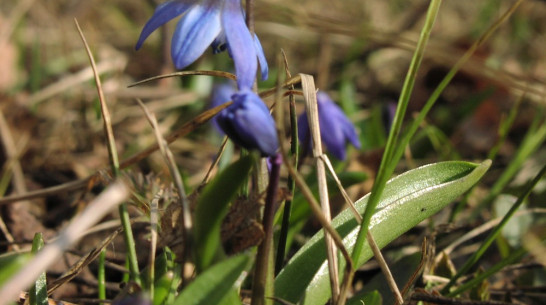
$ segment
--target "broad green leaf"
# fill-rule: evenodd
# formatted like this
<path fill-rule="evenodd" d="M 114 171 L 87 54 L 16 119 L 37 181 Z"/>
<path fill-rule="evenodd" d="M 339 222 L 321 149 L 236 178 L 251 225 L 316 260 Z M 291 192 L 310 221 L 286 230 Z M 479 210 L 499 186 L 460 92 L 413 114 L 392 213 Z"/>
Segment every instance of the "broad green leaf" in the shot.
<path fill-rule="evenodd" d="M 219 304 L 228 294 L 233 289 L 233 285 L 247 266 L 249 261 L 249 257 L 245 255 L 238 255 L 229 258 L 209 268 L 195 279 L 192 283 L 187 286 L 175 300 L 173 305 L 201 305 Z"/>
<path fill-rule="evenodd" d="M 253 158 L 249 155 L 241 159 L 228 167 L 224 170 L 207 185 L 200 196 L 195 210 L 194 227 L 195 247 L 196 253 L 195 257 L 198 270 L 202 271 L 212 264 L 215 256 L 217 255 L 220 249 L 220 231 L 222 221 L 228 210 L 228 205 L 240 187 L 245 181 L 252 166 Z"/>
<path fill-rule="evenodd" d="M 308 204 L 306 204 L 304 196 L 300 193 L 295 193 L 292 205 L 292 209 L 290 217 L 290 225 L 287 238 L 286 246 L 286 251 L 289 251 L 293 241 L 293 237 L 300 231 L 312 216 L 311 210 Z M 342 185 L 346 188 L 364 181 L 368 178 L 368 174 L 361 172 L 343 172 L 338 175 L 338 177 Z M 329 195 L 332 196 L 340 194 L 337 184 L 329 175 L 327 180 Z M 308 184 L 312 192 L 318 197 L 318 186 L 315 179 L 310 179 Z M 282 214 L 278 212 L 278 217 L 276 220 L 276 225 L 281 226 Z M 308 176 L 316 177 L 317 176 L 312 174 Z"/>
<path fill-rule="evenodd" d="M 446 206 L 466 191 L 480 179 L 491 165 L 491 161 L 487 160 L 480 164 L 458 161 L 444 162 L 428 165 L 409 171 L 390 180 L 385 188 L 369 227 L 379 247 L 383 247 L 408 230 Z M 308 304 L 325 304 L 330 297 L 330 291 L 328 273 L 323 235 L 322 231 L 311 238 L 294 256 L 278 276 L 275 282 L 275 296 L 293 303 Z M 350 252 L 354 246 L 359 227 L 350 210 L 345 210 L 333 220 L 332 224 L 343 238 L 344 243 Z M 366 244 L 361 252 L 358 260 L 355 264 L 355 268 L 362 265 L 373 256 L 371 249 Z M 359 212 L 364 212 L 369 197 L 369 193 L 355 203 Z"/>
<path fill-rule="evenodd" d="M 47 305 L 48 303 L 46 276 L 45 271 L 43 271 L 35 282 L 30 288 L 29 291 L 29 303 L 32 305 Z M 32 249 L 32 253 L 35 254 L 44 246 L 43 238 L 41 233 L 36 233 L 33 240 Z"/>

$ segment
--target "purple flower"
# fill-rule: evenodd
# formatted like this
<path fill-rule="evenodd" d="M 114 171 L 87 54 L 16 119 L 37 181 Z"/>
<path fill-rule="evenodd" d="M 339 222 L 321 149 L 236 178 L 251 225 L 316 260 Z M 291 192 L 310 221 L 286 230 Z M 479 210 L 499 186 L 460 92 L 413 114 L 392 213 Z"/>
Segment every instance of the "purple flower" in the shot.
<path fill-rule="evenodd" d="M 317 94 L 317 99 L 319 122 L 321 139 L 329 152 L 335 157 L 340 160 L 346 159 L 346 144 L 349 142 L 358 149 L 361 147 L 354 126 L 349 120 L 343 112 L 340 107 L 336 105 L 326 93 L 319 91 Z M 308 122 L 307 113 L 302 113 L 298 119 L 298 137 L 302 145 L 304 155 L 311 147 L 311 139 Z"/>
<path fill-rule="evenodd" d="M 151 33 L 164 24 L 178 16 L 182 16 L 178 23 L 172 39 L 171 52 L 173 61 L 177 69 L 183 69 L 199 58 L 209 46 L 212 46 L 214 54 L 227 49 L 234 61 L 237 78 L 237 83 L 240 89 L 251 88 L 255 80 L 258 60 L 261 68 L 262 81 L 268 78 L 268 66 L 260 42 L 256 36 L 252 37 L 246 25 L 243 11 L 240 0 L 171 0 L 159 5 L 154 14 L 144 27 L 136 46 L 137 51 Z"/>
<path fill-rule="evenodd" d="M 210 102 L 210 109 L 221 105 L 227 102 L 231 101 L 232 97 L 236 92 L 234 84 L 230 83 L 224 83 L 213 86 L 213 90 Z M 219 113 L 211 119 L 211 123 L 212 123 L 215 129 L 223 135 L 223 132 L 219 125 L 217 121 L 218 121 Z"/>
<path fill-rule="evenodd" d="M 248 89 L 243 89 L 231 96 L 233 104 L 220 112 L 217 116 L 217 122 L 220 127 L 231 140 L 237 144 L 249 150 L 257 150 L 261 152 L 262 156 L 274 156 L 279 146 L 276 131 L 275 123 L 268 109 L 257 94 Z"/>

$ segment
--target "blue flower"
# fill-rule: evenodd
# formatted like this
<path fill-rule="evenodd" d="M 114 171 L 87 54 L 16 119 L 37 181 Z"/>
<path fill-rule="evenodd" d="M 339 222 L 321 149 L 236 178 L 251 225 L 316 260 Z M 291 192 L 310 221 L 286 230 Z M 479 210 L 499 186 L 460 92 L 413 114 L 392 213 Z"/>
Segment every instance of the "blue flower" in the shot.
<path fill-rule="evenodd" d="M 227 102 L 231 101 L 232 97 L 236 92 L 234 84 L 228 83 L 223 83 L 214 86 L 212 92 L 210 103 L 210 109 L 221 105 Z M 215 129 L 223 135 L 223 132 L 219 125 L 217 121 L 218 121 L 219 113 L 211 119 L 211 123 L 212 123 Z"/>
<path fill-rule="evenodd" d="M 319 91 L 317 94 L 317 99 L 319 122 L 321 139 L 329 152 L 335 157 L 340 160 L 346 159 L 346 145 L 348 141 L 354 146 L 359 149 L 361 146 L 353 124 L 349 120 L 343 112 L 340 107 L 336 105 L 326 93 Z M 307 113 L 302 113 L 298 119 L 298 137 L 302 145 L 304 155 L 311 147 L 311 138 L 308 123 Z"/>
<path fill-rule="evenodd" d="M 275 123 L 268 109 L 257 94 L 248 89 L 243 89 L 231 96 L 233 104 L 220 112 L 217 116 L 217 122 L 220 127 L 231 140 L 237 144 L 249 150 L 257 150 L 261 152 L 262 156 L 274 156 L 279 146 L 276 131 Z"/>
<path fill-rule="evenodd" d="M 246 25 L 243 11 L 240 0 L 171 0 L 159 5 L 154 14 L 144 27 L 136 46 L 137 51 L 151 33 L 164 24 L 178 16 L 182 16 L 178 23 L 172 39 L 171 50 L 172 59 L 177 69 L 183 69 L 199 58 L 209 46 L 212 46 L 213 52 L 216 53 L 227 49 L 235 64 L 238 85 L 240 89 L 251 88 L 256 77 L 258 60 L 261 68 L 262 81 L 268 78 L 268 66 L 260 42 L 256 36 L 252 37 Z"/>

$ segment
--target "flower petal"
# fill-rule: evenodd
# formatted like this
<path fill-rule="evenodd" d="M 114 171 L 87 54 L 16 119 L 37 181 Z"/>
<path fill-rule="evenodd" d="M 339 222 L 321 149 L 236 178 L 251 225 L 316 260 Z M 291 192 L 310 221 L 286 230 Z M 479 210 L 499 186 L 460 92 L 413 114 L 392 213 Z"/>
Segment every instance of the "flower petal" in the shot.
<path fill-rule="evenodd" d="M 320 132 L 322 141 L 327 150 L 335 157 L 340 160 L 346 159 L 346 145 L 349 140 L 356 148 L 360 148 L 360 143 L 354 126 L 344 113 L 340 107 L 332 101 L 330 97 L 325 93 L 320 90 L 317 94 L 318 111 Z M 311 148 L 311 141 L 309 138 L 309 130 L 306 113 L 303 113 L 298 120 L 298 137 L 302 143 L 302 151 L 305 155 Z"/>
<path fill-rule="evenodd" d="M 210 102 L 210 109 L 221 105 L 232 100 L 230 99 L 235 92 L 234 82 L 233 85 L 230 81 L 230 83 L 225 83 L 219 84 L 214 86 L 213 91 Z M 217 119 L 218 121 L 219 113 L 213 117 L 211 121 L 213 125 L 218 132 L 223 134 L 223 132 L 218 124 Z M 225 108 L 222 112 L 226 111 Z"/>
<path fill-rule="evenodd" d="M 142 45 L 149 35 L 153 32 L 158 28 L 169 21 L 182 14 L 196 1 L 182 1 L 176 0 L 166 2 L 159 5 L 152 16 L 148 21 L 144 27 L 135 48 L 136 50 L 140 49 Z"/>
<path fill-rule="evenodd" d="M 337 105 L 330 103 L 319 103 L 318 107 L 320 131 L 322 141 L 330 153 L 340 160 L 344 160 L 346 156 L 345 141 L 344 133 L 340 123 L 337 119 L 336 110 Z"/>
<path fill-rule="evenodd" d="M 261 152 L 263 156 L 273 156 L 279 147 L 276 131 L 275 123 L 266 106 L 256 94 L 249 90 L 244 90 L 236 93 L 232 96 L 233 104 L 220 113 L 218 119 L 218 123 L 224 132 L 236 143 L 249 150 L 257 149 Z"/>
<path fill-rule="evenodd" d="M 310 131 L 308 123 L 307 113 L 303 111 L 298 118 L 297 124 L 298 128 L 298 137 L 302 151 L 302 155 L 305 156 L 311 151 L 312 146 L 311 142 Z"/>
<path fill-rule="evenodd" d="M 246 25 L 242 9 L 240 0 L 225 0 L 224 7 L 222 13 L 222 23 L 232 57 L 234 61 L 238 85 L 239 89 L 248 89 L 252 87 L 256 77 L 257 65 L 257 55 L 253 39 Z"/>
<path fill-rule="evenodd" d="M 261 80 L 263 81 L 267 80 L 268 76 L 268 64 L 266 59 L 264 53 L 262 46 L 259 39 L 255 33 L 254 35 L 254 42 L 256 51 L 258 58 L 259 63 L 261 70 Z"/>
<path fill-rule="evenodd" d="M 198 59 L 219 34 L 221 30 L 220 17 L 220 7 L 216 0 L 210 0 L 194 6 L 182 17 L 178 24 L 172 39 L 171 52 L 173 61 L 177 69 L 183 69 Z"/>

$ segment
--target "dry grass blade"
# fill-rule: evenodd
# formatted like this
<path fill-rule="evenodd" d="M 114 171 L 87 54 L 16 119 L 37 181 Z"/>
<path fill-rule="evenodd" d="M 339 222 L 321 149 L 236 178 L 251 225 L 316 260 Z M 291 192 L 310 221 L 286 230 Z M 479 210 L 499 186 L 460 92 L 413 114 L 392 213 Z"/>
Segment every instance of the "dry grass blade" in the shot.
<path fill-rule="evenodd" d="M 310 132 L 312 140 L 313 156 L 316 161 L 316 165 L 320 205 L 321 203 L 322 212 L 327 222 L 331 223 L 331 216 L 329 200 L 326 177 L 325 165 L 321 157 L 323 155 L 318 113 L 318 108 L 316 96 L 316 92 L 313 77 L 309 75 L 301 74 L 301 79 L 304 96 L 306 104 L 306 111 L 308 119 Z M 334 304 L 338 304 L 338 299 L 340 292 L 338 274 L 338 265 L 336 252 L 336 248 L 330 236 L 325 231 L 325 239 L 327 251 L 328 263 L 332 293 L 332 299 Z"/>
<path fill-rule="evenodd" d="M 87 186 L 90 188 L 97 184 L 100 179 L 107 170 L 101 170 L 86 178 L 56 186 L 27 193 L 22 195 L 17 195 L 0 198 L 0 205 L 8 204 L 14 202 L 22 200 L 48 196 L 64 192 L 72 191 L 81 189 Z M 187 123 L 166 137 L 167 143 L 171 143 L 175 140 L 186 135 L 207 122 L 215 115 L 222 110 L 232 104 L 229 102 L 203 112 Z M 154 152 L 160 147 L 156 144 L 124 160 L 120 164 L 120 169 L 126 168 L 144 159 Z"/>
<path fill-rule="evenodd" d="M 182 261 L 181 265 L 184 266 L 189 253 L 188 252 L 191 246 L 192 236 L 192 222 L 190 208 L 181 176 L 175 163 L 173 155 L 168 146 L 167 141 L 165 141 L 160 133 L 157 121 L 154 115 L 150 113 L 144 104 L 139 100 L 137 100 L 144 112 L 149 122 L 152 126 L 161 152 L 166 162 L 179 195 L 179 204 L 182 210 L 182 217 L 183 223 L 182 237 L 185 244 L 184 249 L 184 253 L 181 259 Z"/>
<path fill-rule="evenodd" d="M 160 189 L 154 197 L 151 202 L 150 207 L 150 221 L 151 231 L 150 244 L 149 265 L 148 263 L 150 281 L 149 292 L 151 298 L 154 299 L 155 277 L 155 259 L 157 247 L 158 233 L 158 223 L 159 217 L 158 213 L 159 207 L 159 201 L 163 194 L 163 189 Z"/>
<path fill-rule="evenodd" d="M 392 292 L 394 294 L 398 304 L 403 304 L 403 298 L 401 293 L 383 256 L 380 249 L 377 245 L 373 236 L 369 230 L 367 233 L 367 240 L 381 269 Z M 360 225 L 362 221 L 362 216 L 358 212 L 353 202 L 342 185 L 334 170 L 332 165 L 329 159 L 326 155 L 323 155 L 320 157 L 327 166 L 339 189 L 346 202 L 349 206 L 355 217 L 355 218 Z"/>
<path fill-rule="evenodd" d="M 228 102 L 203 112 L 197 116 L 192 120 L 181 127 L 177 130 L 173 132 L 164 139 L 169 144 L 175 140 L 188 134 L 194 130 L 207 122 L 215 115 L 232 104 L 232 102 Z M 151 146 L 143 151 L 121 162 L 120 167 L 125 168 L 129 166 L 138 162 L 147 157 L 158 149 L 160 145 L 156 144 Z"/>
<path fill-rule="evenodd" d="M 104 124 L 104 129 L 106 134 L 108 146 L 109 158 L 112 164 L 112 168 L 116 171 L 113 175 L 118 176 L 119 166 L 118 156 L 115 144 L 114 136 L 111 121 L 111 117 L 107 106 L 106 101 L 102 87 L 102 85 L 94 58 L 84 35 L 76 19 L 74 19 L 75 24 L 79 33 L 89 58 L 97 88 L 97 91 L 101 107 L 101 112 Z"/>
<path fill-rule="evenodd" d="M 214 76 L 226 78 L 233 80 L 236 80 L 236 76 L 234 74 L 222 71 L 210 71 L 184 71 L 161 75 L 149 78 L 129 85 L 128 88 L 132 87 L 147 83 L 151 81 L 174 77 L 181 76 L 179 77 L 197 75 Z"/>
<path fill-rule="evenodd" d="M 227 136 L 224 136 L 222 143 L 214 160 L 210 166 L 204 178 L 200 185 L 197 189 L 198 190 L 200 189 L 208 183 L 212 174 L 213 169 L 217 166 L 222 156 L 227 144 L 228 138 Z"/>
<path fill-rule="evenodd" d="M 0 138 L 4 148 L 6 157 L 7 157 L 9 166 L 5 167 L 7 171 L 12 170 L 13 184 L 16 194 L 23 194 L 27 193 L 23 171 L 19 159 L 19 154 L 13 137 L 2 110 L 0 108 Z M 0 228 L 5 237 L 8 242 L 12 243 L 12 247 L 16 252 L 20 250 L 19 246 L 15 243 L 13 238 L 1 216 L 0 218 Z"/>
<path fill-rule="evenodd" d="M 74 74 L 70 74 L 47 86 L 30 96 L 28 103 L 33 107 L 35 107 L 40 103 L 52 97 L 67 91 L 79 85 L 81 85 L 87 82 L 94 77 L 94 71 L 92 67 L 87 67 Z M 98 63 L 95 68 L 96 74 L 101 75 L 117 71 L 121 71 L 127 66 L 127 59 L 120 56 L 113 56 L 115 57 L 103 60 Z"/>
<path fill-rule="evenodd" d="M 353 269 L 353 263 L 349 253 L 344 245 L 340 236 L 337 232 L 325 218 L 317 201 L 314 197 L 309 187 L 293 165 L 290 163 L 290 159 L 288 155 L 288 151 L 281 141 L 280 147 L 283 158 L 283 163 L 286 167 L 290 175 L 294 180 L 298 189 L 299 189 L 309 205 L 314 215 L 321 225 L 332 237 L 336 245 L 340 250 L 346 262 L 344 277 L 342 286 L 347 286 L 351 285 L 354 270 Z M 281 124 L 280 134 L 284 134 L 284 129 Z M 342 302 L 344 298 L 339 297 Z"/>
<path fill-rule="evenodd" d="M 55 290 L 75 277 L 87 266 L 97 258 L 102 250 L 110 244 L 113 240 L 123 229 L 119 228 L 102 241 L 100 245 L 96 247 L 92 250 L 82 257 L 57 279 L 48 285 L 48 295 L 51 295 Z"/>
<path fill-rule="evenodd" d="M 68 192 L 81 189 L 88 185 L 91 181 L 91 186 L 95 185 L 95 181 L 100 175 L 98 171 L 97 173 L 93 175 L 86 178 L 66 183 L 56 186 L 38 190 L 19 195 L 13 195 L 1 198 L 0 199 L 0 206 L 3 205 L 13 203 L 18 201 L 49 196 L 57 194 L 63 192 Z"/>
<path fill-rule="evenodd" d="M 127 198 L 129 194 L 129 189 L 123 182 L 118 180 L 111 185 L 88 205 L 84 211 L 73 219 L 70 223 L 59 235 L 55 241 L 47 245 L 21 270 L 0 288 L 0 305 L 6 305 L 17 298 L 19 292 L 27 288 L 37 277 L 42 272 L 61 257 L 62 253 L 69 247 L 79 240 L 84 232 Z"/>
<path fill-rule="evenodd" d="M 295 85 L 301 83 L 301 75 L 297 75 L 287 80 L 282 84 L 281 88 L 290 88 Z M 270 89 L 264 90 L 259 93 L 259 96 L 263 98 L 266 97 L 273 95 L 277 90 L 277 87 L 275 87 Z"/>
<path fill-rule="evenodd" d="M 341 238 L 337 232 L 326 219 L 323 214 L 318 203 L 314 197 L 310 189 L 292 163 L 288 153 L 288 149 L 283 141 L 279 141 L 280 151 L 282 155 L 283 163 L 287 169 L 289 174 L 292 178 L 309 205 L 314 215 L 325 230 L 329 233 L 337 247 L 338 247 L 346 261 L 345 270 L 343 281 L 343 285 L 349 286 L 351 284 L 353 276 L 353 263 L 349 253 L 345 247 Z M 280 139 L 286 134 L 284 123 L 277 125 L 277 132 Z M 293 80 L 301 81 L 301 76 L 298 75 L 284 84 L 290 83 Z M 344 302 L 345 298 L 339 298 Z"/>

